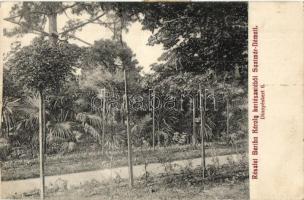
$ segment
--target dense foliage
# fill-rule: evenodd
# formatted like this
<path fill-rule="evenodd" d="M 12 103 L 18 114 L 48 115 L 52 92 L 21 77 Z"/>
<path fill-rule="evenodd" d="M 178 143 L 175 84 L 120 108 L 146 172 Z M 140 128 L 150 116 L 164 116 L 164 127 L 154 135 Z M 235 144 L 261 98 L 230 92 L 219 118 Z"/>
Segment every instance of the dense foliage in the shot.
<path fill-rule="evenodd" d="M 46 91 L 46 109 L 48 148 L 49 153 L 55 153 L 63 150 L 55 145 L 64 142 L 89 144 L 96 143 L 100 145 L 103 126 L 105 129 L 106 149 L 124 148 L 126 144 L 123 67 L 127 68 L 129 84 L 131 125 L 133 145 L 140 146 L 152 144 L 152 124 L 151 89 L 153 89 L 157 98 L 157 102 L 163 105 L 155 109 L 155 120 L 156 140 L 158 145 L 182 144 L 191 143 L 192 132 L 197 132 L 196 138 L 200 141 L 199 124 L 193 127 L 193 120 L 199 120 L 199 84 L 202 88 L 204 103 L 206 110 L 206 140 L 222 140 L 230 142 L 246 137 L 247 125 L 247 3 L 132 3 L 128 4 L 120 3 L 88 2 L 76 3 L 48 3 L 25 2 L 12 7 L 11 15 L 23 14 L 19 22 L 27 28 L 21 29 L 5 30 L 8 36 L 43 30 L 48 13 L 59 15 L 69 8 L 74 15 L 89 15 L 91 19 L 98 19 L 95 23 L 113 30 L 113 40 L 99 40 L 89 47 L 79 47 L 60 40 L 55 47 L 42 38 L 35 39 L 29 46 L 19 47 L 8 56 L 4 71 L 5 103 L 3 104 L 2 135 L 10 140 L 14 146 L 23 146 L 33 149 L 37 148 L 38 116 L 38 103 L 36 91 Z M 151 66 L 153 74 L 140 75 L 141 68 L 132 51 L 119 37 L 122 31 L 126 30 L 136 21 L 140 22 L 143 29 L 151 31 L 151 36 L 147 42 L 150 45 L 161 44 L 164 48 L 164 52 L 159 61 Z M 68 30 L 75 27 L 82 28 L 82 22 L 71 19 L 63 29 Z M 133 109 L 135 104 L 141 105 L 142 101 L 146 102 L 138 109 Z M 107 20 L 103 22 L 99 16 L 106 16 Z M 68 38 L 73 36 L 63 33 L 62 37 Z M 103 111 L 103 101 L 107 105 Z M 193 116 L 193 106 L 197 115 Z M 105 94 L 100 90 L 105 89 Z"/>
<path fill-rule="evenodd" d="M 48 41 L 39 38 L 34 40 L 31 45 L 22 48 L 14 53 L 9 59 L 7 63 L 7 67 L 9 68 L 12 76 L 16 78 L 20 85 L 24 85 L 24 86 L 37 91 L 43 91 L 47 89 L 53 90 L 57 90 L 65 83 L 66 77 L 71 76 L 73 71 L 73 67 L 76 67 L 79 55 L 75 46 L 70 45 L 66 44 L 62 44 L 57 46 L 50 45 Z"/>

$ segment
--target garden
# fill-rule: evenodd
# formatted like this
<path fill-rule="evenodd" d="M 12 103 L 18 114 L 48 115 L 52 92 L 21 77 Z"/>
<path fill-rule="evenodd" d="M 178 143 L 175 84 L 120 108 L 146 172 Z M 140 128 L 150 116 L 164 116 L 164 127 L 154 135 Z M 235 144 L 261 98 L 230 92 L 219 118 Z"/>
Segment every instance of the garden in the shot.
<path fill-rule="evenodd" d="M 97 199 L 200 199 L 202 196 L 213 200 L 219 190 L 228 191 L 215 198 L 248 199 L 247 128 L 247 3 L 173 3 L 65 2 L 23 2 L 9 4 L 10 11 L 4 20 L 7 26 L 4 30 L 5 37 L 14 39 L 4 57 L 0 147 L 1 169 L 1 181 L 6 182 L 29 179 L 40 178 L 42 187 L 27 194 L 15 194 L 14 198 L 21 198 L 66 199 L 82 198 Z M 69 174 L 119 168 L 128 167 L 128 181 L 118 176 L 108 184 L 95 180 L 70 188 L 52 190 L 45 182 L 48 177 Z M 146 60 L 137 56 L 132 41 L 136 41 L 137 35 L 132 34 L 136 26 L 140 27 L 140 34 L 149 34 L 143 48 L 160 46 L 162 50 L 160 57 L 148 65 L 144 64 Z M 190 161 L 201 158 L 201 166 L 197 167 L 184 166 L 180 169 L 157 174 L 146 171 L 146 167 L 154 163 L 162 165 L 178 161 Z M 107 38 L 102 36 L 102 31 L 94 36 L 94 41 L 90 42 L 90 34 L 80 37 L 90 25 L 109 32 L 111 36 Z M 242 155 L 242 159 L 238 163 L 227 160 L 220 166 L 216 160 L 218 156 Z M 133 177 L 134 166 L 145 166 L 145 177 Z M 33 37 L 28 44 L 19 41 L 30 36 Z M 238 193 L 235 197 L 232 193 Z"/>

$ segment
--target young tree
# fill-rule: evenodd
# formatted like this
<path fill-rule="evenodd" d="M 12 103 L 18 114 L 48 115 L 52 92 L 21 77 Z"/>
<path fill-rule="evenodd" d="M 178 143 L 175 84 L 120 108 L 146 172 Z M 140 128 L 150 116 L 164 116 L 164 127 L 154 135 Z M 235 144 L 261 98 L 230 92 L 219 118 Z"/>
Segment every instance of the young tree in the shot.
<path fill-rule="evenodd" d="M 57 46 L 50 45 L 50 42 L 45 40 L 42 38 L 38 38 L 31 43 L 31 45 L 22 48 L 15 52 L 9 59 L 7 64 L 9 65 L 13 75 L 17 77 L 17 81 L 29 88 L 39 93 L 40 100 L 39 111 L 39 124 L 40 146 L 40 158 L 41 160 L 40 171 L 42 179 L 41 197 L 43 198 L 44 192 L 44 148 L 45 140 L 44 142 L 45 130 L 45 112 L 44 99 L 48 92 L 53 91 L 58 91 L 65 81 L 68 76 L 72 76 L 73 68 L 76 64 L 79 56 L 75 47 L 75 46 L 64 43 Z"/>
<path fill-rule="evenodd" d="M 98 24 L 108 27 L 113 33 L 113 38 L 115 41 L 120 43 L 122 49 L 126 49 L 123 41 L 122 34 L 123 30 L 126 29 L 130 21 L 134 20 L 132 18 L 137 16 L 137 12 L 133 13 L 131 8 L 129 4 L 115 3 L 107 3 L 99 2 L 97 3 L 85 3 L 81 5 L 76 7 L 74 10 L 75 13 L 82 14 L 83 12 L 87 13 L 92 16 L 94 16 L 96 12 L 103 11 L 110 13 L 108 16 L 110 21 L 105 23 L 103 22 L 97 21 Z M 125 107 L 126 123 L 128 146 L 128 153 L 129 175 L 129 183 L 130 187 L 133 187 L 133 172 L 132 155 L 131 132 L 129 121 L 129 114 L 128 77 L 127 71 L 132 65 L 132 57 L 121 54 L 116 59 L 120 62 L 115 63 L 115 67 L 122 67 L 124 75 L 124 89 Z M 88 6 L 91 9 L 87 9 Z M 94 12 L 90 12 L 93 10 Z"/>

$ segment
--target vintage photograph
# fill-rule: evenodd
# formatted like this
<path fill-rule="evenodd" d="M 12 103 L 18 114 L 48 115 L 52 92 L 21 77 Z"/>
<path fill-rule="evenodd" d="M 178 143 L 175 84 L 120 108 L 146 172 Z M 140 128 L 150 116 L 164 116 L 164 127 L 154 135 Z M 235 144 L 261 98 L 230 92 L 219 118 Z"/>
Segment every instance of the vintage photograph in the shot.
<path fill-rule="evenodd" d="M 2 95 L 0 139 L 1 179 L 1 199 L 123 199 L 127 200 L 224 199 L 249 199 L 248 128 L 248 2 L 63 2 L 36 2 L 1 2 L 1 52 L 3 60 L 2 73 Z"/>

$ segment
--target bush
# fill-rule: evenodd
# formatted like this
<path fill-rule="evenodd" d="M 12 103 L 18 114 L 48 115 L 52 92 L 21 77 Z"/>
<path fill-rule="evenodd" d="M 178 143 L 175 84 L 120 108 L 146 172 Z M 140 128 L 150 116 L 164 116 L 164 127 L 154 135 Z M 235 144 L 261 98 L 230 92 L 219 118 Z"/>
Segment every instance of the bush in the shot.
<path fill-rule="evenodd" d="M 10 154 L 12 149 L 10 144 L 9 144 L 8 140 L 4 138 L 0 138 L 0 160 L 3 161 L 1 160 L 6 160 L 7 156 Z"/>

